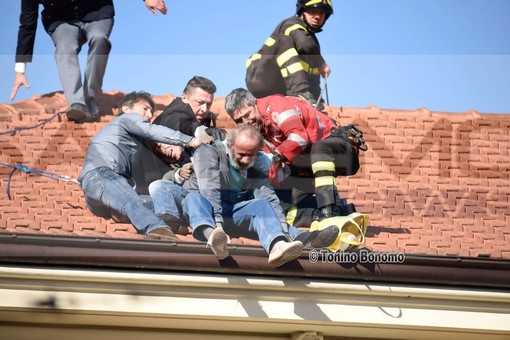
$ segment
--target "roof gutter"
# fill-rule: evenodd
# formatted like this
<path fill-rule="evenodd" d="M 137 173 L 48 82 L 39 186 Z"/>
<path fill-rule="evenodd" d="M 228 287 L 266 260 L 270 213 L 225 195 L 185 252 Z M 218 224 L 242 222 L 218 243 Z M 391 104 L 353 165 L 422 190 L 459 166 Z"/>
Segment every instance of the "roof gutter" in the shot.
<path fill-rule="evenodd" d="M 297 261 L 293 261 L 279 268 L 273 268 L 267 264 L 267 255 L 263 249 L 257 246 L 239 245 L 234 244 L 229 247 L 231 256 L 219 262 L 203 243 L 150 241 L 143 239 L 129 239 L 21 234 L 0 234 L 0 264 L 22 264 L 53 265 L 79 267 L 126 268 L 170 271 L 203 272 L 215 273 L 294 277 L 393 283 L 410 283 L 422 285 L 447 285 L 501 289 L 510 289 L 510 261 L 494 259 L 406 254 L 387 254 L 371 253 L 365 250 L 355 253 L 328 253 L 315 250 L 306 250 Z"/>

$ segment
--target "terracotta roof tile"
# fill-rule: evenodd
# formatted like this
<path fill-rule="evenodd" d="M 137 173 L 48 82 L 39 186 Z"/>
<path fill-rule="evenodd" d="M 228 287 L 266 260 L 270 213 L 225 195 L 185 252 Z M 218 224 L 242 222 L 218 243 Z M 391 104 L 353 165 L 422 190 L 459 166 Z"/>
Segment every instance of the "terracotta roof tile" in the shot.
<path fill-rule="evenodd" d="M 382 109 L 375 106 L 364 108 L 329 107 L 329 116 L 343 124 L 354 123 L 363 131 L 370 149 L 361 156 L 362 168 L 357 175 L 347 178 L 337 178 L 337 184 L 341 195 L 356 204 L 357 210 L 369 214 L 372 223 L 367 234 L 366 247 L 374 251 L 400 252 L 433 255 L 445 255 L 510 259 L 510 115 L 484 114 L 472 110 L 465 113 L 434 112 L 421 108 L 414 111 Z M 7 178 L 12 169 L 0 166 L 0 232 L 15 233 L 132 238 L 142 238 L 130 224 L 116 222 L 96 217 L 86 210 L 81 189 L 74 183 L 57 181 L 32 174 L 15 173 L 11 180 L 10 189 L 13 200 L 6 198 Z M 103 93 L 100 104 L 101 111 L 106 114 L 99 123 L 79 125 L 69 122 L 61 115 L 41 127 L 8 135 L 0 135 L 0 162 L 11 164 L 22 163 L 34 169 L 54 172 L 75 178 L 79 174 L 87 146 L 92 136 L 118 114 L 116 106 L 125 94 L 118 90 Z M 0 104 L 0 132 L 41 123 L 67 107 L 62 92 L 55 92 L 12 104 Z M 212 107 L 218 118 L 218 126 L 230 129 L 235 125 L 224 111 L 224 98 L 216 98 Z M 175 95 L 154 96 L 158 113 L 174 99 Z M 258 244 L 255 240 L 233 239 L 233 243 Z M 193 242 L 193 236 L 178 236 L 183 240 Z"/>

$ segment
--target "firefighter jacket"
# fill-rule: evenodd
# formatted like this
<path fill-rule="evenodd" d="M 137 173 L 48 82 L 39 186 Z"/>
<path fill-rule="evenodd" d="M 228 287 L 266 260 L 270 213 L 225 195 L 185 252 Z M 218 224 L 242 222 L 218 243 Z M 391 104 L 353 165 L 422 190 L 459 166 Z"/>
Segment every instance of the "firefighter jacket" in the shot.
<path fill-rule="evenodd" d="M 336 123 L 330 118 L 321 112 L 316 110 L 307 102 L 299 98 L 293 97 L 287 97 L 280 95 L 274 95 L 256 99 L 256 106 L 262 117 L 263 125 L 263 132 L 267 140 L 274 146 L 275 150 L 281 154 L 291 163 L 293 158 L 301 153 L 315 142 L 329 137 L 333 128 L 336 127 Z"/>
<path fill-rule="evenodd" d="M 274 94 L 279 94 L 296 96 L 305 92 L 310 92 L 317 101 L 320 94 L 320 78 L 319 67 L 325 63 L 321 55 L 319 42 L 316 37 L 315 33 L 310 31 L 302 19 L 295 16 L 282 21 L 277 27 L 258 52 L 252 55 L 247 61 L 246 65 L 247 69 L 246 78 L 247 88 L 255 97 L 259 98 Z"/>

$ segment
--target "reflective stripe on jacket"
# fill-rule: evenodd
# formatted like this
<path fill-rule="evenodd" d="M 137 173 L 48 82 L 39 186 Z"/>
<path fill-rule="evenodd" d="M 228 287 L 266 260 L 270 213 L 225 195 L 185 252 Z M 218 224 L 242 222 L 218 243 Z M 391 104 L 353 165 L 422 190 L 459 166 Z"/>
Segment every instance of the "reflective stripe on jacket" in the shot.
<path fill-rule="evenodd" d="M 289 96 L 275 95 L 262 98 L 256 100 L 256 105 L 258 110 L 262 116 L 264 124 L 264 133 L 267 139 L 273 144 L 277 151 L 283 155 L 287 160 L 291 161 L 294 157 L 302 152 L 314 142 L 327 138 L 331 133 L 332 128 L 336 126 L 335 122 L 330 118 L 321 112 L 316 110 L 307 102 L 299 98 Z"/>
<path fill-rule="evenodd" d="M 309 31 L 303 21 L 298 17 L 291 17 L 280 23 L 258 52 L 254 54 L 246 62 L 247 71 L 246 80 L 248 89 L 257 97 L 266 96 L 272 94 L 297 95 L 308 90 L 317 98 L 320 92 L 320 80 L 319 67 L 325 62 L 321 55 L 319 43 L 314 33 Z"/>

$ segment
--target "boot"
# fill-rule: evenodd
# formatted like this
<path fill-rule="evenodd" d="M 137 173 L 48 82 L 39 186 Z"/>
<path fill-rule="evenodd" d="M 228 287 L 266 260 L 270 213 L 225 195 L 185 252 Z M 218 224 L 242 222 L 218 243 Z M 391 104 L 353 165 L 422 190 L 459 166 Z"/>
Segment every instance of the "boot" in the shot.
<path fill-rule="evenodd" d="M 356 209 L 354 204 L 352 203 L 347 203 L 347 200 L 343 198 L 341 198 L 340 201 L 339 210 L 340 216 L 346 216 L 351 214 L 352 213 L 356 212 Z"/>
<path fill-rule="evenodd" d="M 318 222 L 328 218 L 336 216 L 341 216 L 340 213 L 340 207 L 334 204 L 330 204 L 323 207 L 319 209 L 317 218 Z"/>

